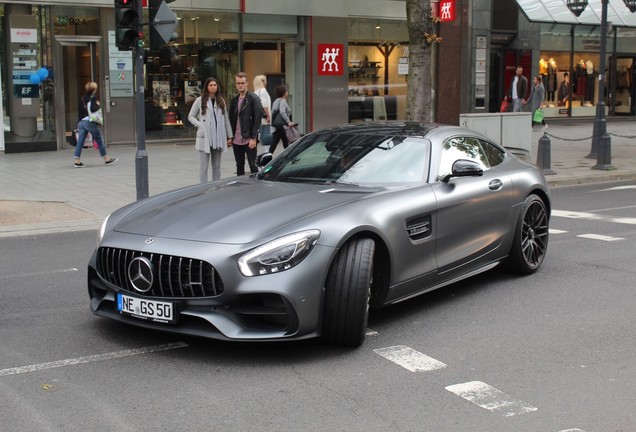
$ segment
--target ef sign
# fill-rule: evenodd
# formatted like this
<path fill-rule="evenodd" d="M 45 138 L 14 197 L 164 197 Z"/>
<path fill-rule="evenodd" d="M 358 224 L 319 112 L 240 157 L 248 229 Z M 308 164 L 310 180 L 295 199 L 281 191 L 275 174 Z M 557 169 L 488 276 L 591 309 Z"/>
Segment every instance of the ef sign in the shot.
<path fill-rule="evenodd" d="M 344 55 L 344 44 L 318 44 L 318 56 L 317 60 L 318 70 L 318 75 L 343 75 L 344 71 L 344 63 L 343 59 Z"/>

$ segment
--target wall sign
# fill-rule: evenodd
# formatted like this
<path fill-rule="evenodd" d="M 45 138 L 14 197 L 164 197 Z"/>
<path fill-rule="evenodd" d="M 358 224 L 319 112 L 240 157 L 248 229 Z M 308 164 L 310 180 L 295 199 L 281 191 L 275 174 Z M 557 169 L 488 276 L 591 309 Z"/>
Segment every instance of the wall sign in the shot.
<path fill-rule="evenodd" d="M 318 67 L 318 75 L 335 75 L 339 76 L 344 74 L 344 44 L 318 44 L 317 54 L 318 53 L 317 63 Z"/>
<path fill-rule="evenodd" d="M 110 96 L 115 97 L 134 97 L 134 76 L 132 51 L 120 51 L 117 47 L 115 41 L 115 31 L 108 31 L 108 38 L 109 64 L 109 74 Z"/>
<path fill-rule="evenodd" d="M 448 22 L 455 21 L 456 17 L 456 7 L 455 0 L 440 0 L 439 2 L 435 2 L 431 1 L 432 10 L 434 18 L 439 18 L 441 22 Z"/>

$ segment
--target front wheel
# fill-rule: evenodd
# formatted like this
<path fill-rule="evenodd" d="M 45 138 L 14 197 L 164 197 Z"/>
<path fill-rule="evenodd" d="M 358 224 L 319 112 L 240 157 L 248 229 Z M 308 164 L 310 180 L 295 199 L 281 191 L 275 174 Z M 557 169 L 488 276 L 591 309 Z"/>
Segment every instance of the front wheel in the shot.
<path fill-rule="evenodd" d="M 369 302 L 373 270 L 373 259 L 375 248 L 375 244 L 373 240 L 365 238 L 351 240 L 341 248 L 332 264 L 328 274 L 325 289 L 322 337 L 328 342 L 355 347 L 359 346 L 364 342 L 369 311 Z"/>
<path fill-rule="evenodd" d="M 510 253 L 507 264 L 508 269 L 519 274 L 530 274 L 536 271 L 541 265 L 545 257 L 547 250 L 549 234 L 549 218 L 546 206 L 542 199 L 536 195 L 532 194 L 527 197 L 522 208 L 515 228 L 513 244 Z"/>

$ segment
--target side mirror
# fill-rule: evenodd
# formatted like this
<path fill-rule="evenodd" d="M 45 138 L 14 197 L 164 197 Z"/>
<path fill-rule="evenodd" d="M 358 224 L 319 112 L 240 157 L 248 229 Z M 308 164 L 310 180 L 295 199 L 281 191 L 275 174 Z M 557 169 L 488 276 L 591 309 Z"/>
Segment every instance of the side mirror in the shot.
<path fill-rule="evenodd" d="M 453 177 L 462 177 L 483 176 L 483 170 L 481 166 L 476 162 L 469 160 L 459 159 L 454 162 L 452 166 L 452 174 L 446 175 L 441 181 L 447 182 Z"/>
<path fill-rule="evenodd" d="M 268 153 L 263 153 L 258 155 L 256 159 L 256 163 L 259 167 L 263 167 L 272 161 L 273 157 L 272 153 L 266 152 Z"/>

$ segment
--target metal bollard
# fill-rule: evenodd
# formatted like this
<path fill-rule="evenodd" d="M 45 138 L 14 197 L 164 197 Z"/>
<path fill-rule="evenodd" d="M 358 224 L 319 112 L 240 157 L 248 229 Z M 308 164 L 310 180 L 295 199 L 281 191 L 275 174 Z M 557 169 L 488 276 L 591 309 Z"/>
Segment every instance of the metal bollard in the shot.
<path fill-rule="evenodd" d="M 538 151 L 537 156 L 537 167 L 541 169 L 544 175 L 549 175 L 556 174 L 551 168 L 551 142 L 546 133 L 539 139 Z"/>
<path fill-rule="evenodd" d="M 604 131 L 600 137 L 598 145 L 597 162 L 593 169 L 606 170 L 615 170 L 616 168 L 611 165 L 611 139 L 607 131 Z"/>

